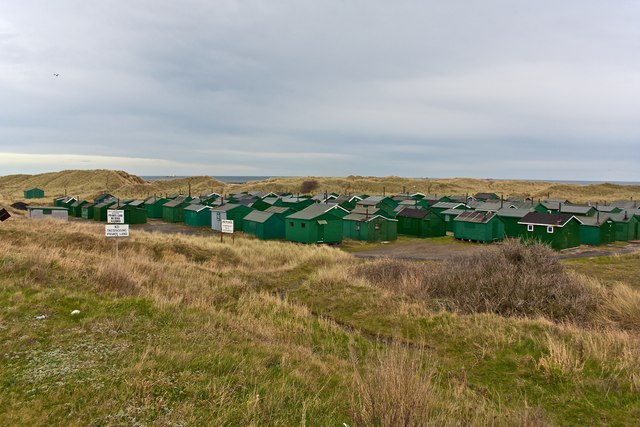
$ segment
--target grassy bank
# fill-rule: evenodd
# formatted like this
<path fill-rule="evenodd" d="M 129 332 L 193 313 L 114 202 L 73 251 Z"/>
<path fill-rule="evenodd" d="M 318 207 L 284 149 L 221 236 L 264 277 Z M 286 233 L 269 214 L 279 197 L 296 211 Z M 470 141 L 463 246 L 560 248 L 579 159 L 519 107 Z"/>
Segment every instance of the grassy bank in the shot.
<path fill-rule="evenodd" d="M 550 258 L 545 271 L 508 257 L 527 248 L 486 255 L 499 267 L 474 292 L 452 293 L 443 283 L 464 287 L 479 281 L 475 273 L 447 278 L 454 265 L 408 264 L 379 260 L 363 262 L 333 248 L 242 239 L 222 244 L 213 238 L 134 233 L 120 244 L 120 259 L 113 259 L 113 242 L 104 240 L 102 224 L 34 222 L 19 218 L 2 223 L 0 236 L 0 425 L 130 425 L 135 424 L 174 425 L 423 425 L 506 425 L 603 424 L 632 425 L 640 416 L 640 348 L 636 308 L 623 305 L 639 295 L 623 283 L 611 286 L 568 270 Z M 479 300 L 483 285 L 494 287 L 504 283 L 528 284 L 545 283 L 536 307 L 506 287 L 496 296 L 504 301 L 502 310 Z M 561 298 L 566 308 L 548 311 L 543 303 L 554 295 L 554 276 L 573 290 Z M 464 271 L 486 268 L 469 257 Z M 579 310 L 576 301 L 589 301 L 590 310 Z M 535 282 L 542 271 L 549 282 Z M 504 282 L 500 271 L 510 271 Z"/>

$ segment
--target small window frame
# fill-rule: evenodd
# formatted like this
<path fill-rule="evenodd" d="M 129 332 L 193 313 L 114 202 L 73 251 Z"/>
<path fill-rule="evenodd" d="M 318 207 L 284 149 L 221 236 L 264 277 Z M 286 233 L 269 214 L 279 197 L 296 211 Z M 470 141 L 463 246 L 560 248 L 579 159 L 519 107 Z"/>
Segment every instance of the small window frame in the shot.
<path fill-rule="evenodd" d="M 533 232 L 534 230 L 534 225 L 532 224 L 528 224 L 527 227 L 527 231 L 529 232 Z"/>
<path fill-rule="evenodd" d="M 549 234 L 553 234 L 554 232 L 554 227 L 552 226 L 547 226 L 547 233 Z"/>

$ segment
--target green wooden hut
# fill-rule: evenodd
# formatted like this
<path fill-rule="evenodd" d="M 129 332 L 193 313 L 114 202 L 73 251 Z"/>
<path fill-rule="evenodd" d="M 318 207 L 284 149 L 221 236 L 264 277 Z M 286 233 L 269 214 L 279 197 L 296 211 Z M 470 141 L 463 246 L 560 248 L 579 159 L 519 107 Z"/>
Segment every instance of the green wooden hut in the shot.
<path fill-rule="evenodd" d="M 241 204 L 233 203 L 228 203 L 221 206 L 217 206 L 211 209 L 211 228 L 216 231 L 221 231 L 222 220 L 234 220 L 234 231 L 242 231 L 244 217 L 252 211 L 252 208 Z"/>
<path fill-rule="evenodd" d="M 36 187 L 35 187 L 24 190 L 24 197 L 25 199 L 44 198 L 45 194 L 44 190 Z"/>
<path fill-rule="evenodd" d="M 274 213 L 253 210 L 242 219 L 242 228 L 243 232 L 254 235 L 256 237 L 263 240 L 274 239 L 285 239 L 285 216 Z"/>
<path fill-rule="evenodd" d="M 563 204 L 559 208 L 559 213 L 566 213 L 578 216 L 585 216 L 589 217 L 595 215 L 597 211 L 594 206 L 583 205 Z"/>
<path fill-rule="evenodd" d="M 439 216 L 444 220 L 446 232 L 453 233 L 453 224 L 454 224 L 453 220 L 461 213 L 467 211 L 464 209 L 447 209 L 439 213 Z"/>
<path fill-rule="evenodd" d="M 91 202 L 86 204 L 81 207 L 81 217 L 88 220 L 93 219 L 94 215 L 94 208 L 96 204 L 97 203 Z"/>
<path fill-rule="evenodd" d="M 301 197 L 293 196 L 289 196 L 287 197 L 283 197 L 278 199 L 273 205 L 274 206 L 288 207 L 293 209 L 297 211 L 300 211 L 309 206 L 315 204 L 315 201 L 310 198 Z"/>
<path fill-rule="evenodd" d="M 57 207 L 63 207 L 68 209 L 71 205 L 77 201 L 78 200 L 74 197 L 68 196 L 62 196 L 64 197 L 59 197 L 54 199 L 54 206 Z"/>
<path fill-rule="evenodd" d="M 124 224 L 143 224 L 147 222 L 147 213 L 145 208 L 136 206 L 129 203 L 123 203 L 112 205 L 109 210 L 124 210 Z"/>
<path fill-rule="evenodd" d="M 607 214 L 600 214 L 595 216 L 576 217 L 580 222 L 579 232 L 581 244 L 591 245 L 595 246 L 608 244 L 615 241 L 615 224 Z"/>
<path fill-rule="evenodd" d="M 78 200 L 75 202 L 68 208 L 69 216 L 75 217 L 79 218 L 82 217 L 82 207 L 87 204 L 89 203 L 89 201 L 83 200 Z"/>
<path fill-rule="evenodd" d="M 282 215 L 280 216 L 285 217 L 296 212 L 294 209 L 286 207 L 274 206 L 272 206 L 268 208 L 263 212 L 278 214 L 276 215 Z"/>
<path fill-rule="evenodd" d="M 438 214 L 446 210 L 452 209 L 463 210 L 468 210 L 471 208 L 467 204 L 460 202 L 452 202 L 440 201 L 430 205 L 429 209 Z"/>
<path fill-rule="evenodd" d="M 162 217 L 163 221 L 170 223 L 184 222 L 184 208 L 189 205 L 190 200 L 191 202 L 191 197 L 185 196 L 179 196 L 167 202 L 163 206 L 163 212 Z"/>
<path fill-rule="evenodd" d="M 150 197 L 146 199 L 144 203 L 144 207 L 147 213 L 147 218 L 160 219 L 163 217 L 163 205 L 169 202 L 170 200 L 166 198 L 161 197 L 157 197 L 153 196 L 155 197 Z"/>
<path fill-rule="evenodd" d="M 387 218 L 381 215 L 375 215 L 373 216 L 351 213 L 343 217 L 343 237 L 349 239 L 372 242 L 383 241 L 393 241 L 397 239 L 398 220 Z"/>
<path fill-rule="evenodd" d="M 96 221 L 100 221 L 107 222 L 107 211 L 113 207 L 111 206 L 117 205 L 117 200 L 109 199 L 97 204 L 93 207 L 93 219 Z"/>
<path fill-rule="evenodd" d="M 576 217 L 571 214 L 561 213 L 548 213 L 530 212 L 521 219 L 518 224 L 525 226 L 521 235 L 523 239 L 539 241 L 545 243 L 557 250 L 580 246 L 580 222 Z"/>
<path fill-rule="evenodd" d="M 612 219 L 615 225 L 615 240 L 620 241 L 624 241 L 635 240 L 639 238 L 640 229 L 638 218 L 639 217 L 626 210 L 622 212 L 614 214 L 610 214 L 610 218 Z"/>
<path fill-rule="evenodd" d="M 95 197 L 93 202 L 97 204 L 110 199 L 116 199 L 116 197 L 108 193 L 102 193 Z"/>
<path fill-rule="evenodd" d="M 296 213 L 286 216 L 285 233 L 286 239 L 290 241 L 304 243 L 340 243 L 343 237 L 342 218 L 349 213 L 338 205 L 322 204 L 314 204 Z"/>
<path fill-rule="evenodd" d="M 504 225 L 505 237 L 522 237 L 525 227 L 519 223 L 524 216 L 531 212 L 534 212 L 533 208 L 523 209 L 505 207 L 497 211 L 497 215 L 502 221 Z"/>
<path fill-rule="evenodd" d="M 204 226 L 211 227 L 211 207 L 206 205 L 194 204 L 190 204 L 184 208 L 184 224 L 192 226 Z"/>
<path fill-rule="evenodd" d="M 398 205 L 398 202 L 394 201 L 391 197 L 383 196 L 369 196 L 357 202 L 355 206 L 367 207 L 371 208 L 374 207 L 382 210 L 388 215 L 392 217 L 395 216 L 395 209 Z"/>
<path fill-rule="evenodd" d="M 397 229 L 399 234 L 416 236 L 417 237 L 438 237 L 446 235 L 446 226 L 443 218 L 431 210 L 410 208 L 405 208 L 397 214 L 396 218 L 398 221 Z"/>
<path fill-rule="evenodd" d="M 454 219 L 454 231 L 453 229 L 454 238 L 464 240 L 474 241 L 486 243 L 504 240 L 505 234 L 505 229 L 504 224 L 496 212 L 486 212 L 464 211 Z"/>

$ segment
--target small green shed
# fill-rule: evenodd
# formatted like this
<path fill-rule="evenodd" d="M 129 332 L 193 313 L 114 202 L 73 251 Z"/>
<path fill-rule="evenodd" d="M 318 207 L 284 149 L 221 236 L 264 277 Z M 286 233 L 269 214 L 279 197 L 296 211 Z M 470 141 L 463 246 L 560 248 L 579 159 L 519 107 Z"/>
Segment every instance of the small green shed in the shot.
<path fill-rule="evenodd" d="M 190 200 L 191 202 L 191 197 L 185 196 L 179 196 L 167 202 L 163 206 L 163 212 L 162 217 L 163 221 L 170 223 L 184 222 L 184 208 L 189 205 Z"/>
<path fill-rule="evenodd" d="M 25 199 L 44 198 L 45 194 L 44 190 L 36 187 L 35 187 L 24 190 L 24 197 Z"/>
<path fill-rule="evenodd" d="M 581 244 L 591 245 L 595 246 L 608 244 L 615 241 L 615 224 L 607 214 L 600 214 L 596 216 L 591 216 L 577 217 L 581 224 L 579 228 L 580 240 Z"/>
<path fill-rule="evenodd" d="M 197 204 L 190 204 L 184 208 L 184 224 L 191 226 L 204 226 L 211 227 L 211 207 L 209 206 Z"/>
<path fill-rule="evenodd" d="M 499 241 L 503 240 L 505 236 L 505 229 L 504 224 L 496 212 L 486 212 L 464 211 L 454 219 L 454 231 L 453 229 L 454 238 L 464 240 L 481 242 L 485 243 Z"/>
<path fill-rule="evenodd" d="M 286 239 L 290 241 L 302 243 L 337 243 L 341 242 L 343 237 L 342 218 L 349 213 L 338 205 L 322 204 L 314 204 L 296 213 L 286 216 L 285 233 Z"/>
<path fill-rule="evenodd" d="M 558 250 L 580 246 L 580 222 L 576 217 L 571 214 L 561 213 L 548 213 L 530 212 L 521 219 L 518 223 L 524 227 L 521 235 L 523 239 L 539 241 L 548 244 L 554 249 Z"/>
<path fill-rule="evenodd" d="M 108 210 L 124 210 L 124 224 L 143 224 L 147 222 L 147 214 L 146 210 L 142 207 L 138 207 L 130 203 L 128 204 L 121 203 L 111 206 Z"/>
<path fill-rule="evenodd" d="M 264 211 L 253 210 L 242 219 L 242 228 L 243 232 L 254 235 L 256 237 L 263 240 L 274 239 L 285 239 L 285 220 L 284 216 L 275 213 L 271 213 Z"/>
<path fill-rule="evenodd" d="M 222 220 L 234 220 L 234 231 L 242 231 L 243 227 L 243 220 L 245 216 L 252 212 L 252 208 L 241 204 L 232 203 L 228 203 L 221 206 L 214 207 L 211 211 L 211 228 L 216 231 L 221 231 L 222 224 Z"/>
<path fill-rule="evenodd" d="M 615 240 L 620 241 L 624 241 L 635 240 L 639 238 L 639 224 L 638 217 L 626 210 L 622 212 L 614 214 L 610 214 L 610 217 L 613 221 L 615 225 Z"/>
<path fill-rule="evenodd" d="M 343 217 L 343 237 L 348 239 L 372 242 L 383 241 L 393 241 L 397 239 L 398 220 L 387 218 L 381 215 L 371 216 L 351 213 Z"/>
<path fill-rule="evenodd" d="M 109 199 L 97 204 L 93 208 L 93 219 L 96 221 L 100 221 L 107 222 L 107 211 L 113 206 L 117 204 L 117 200 Z"/>
<path fill-rule="evenodd" d="M 74 197 L 68 196 L 64 196 L 62 197 L 58 197 L 54 199 L 54 206 L 57 207 L 63 207 L 68 209 L 71 205 L 77 201 L 78 200 Z"/>
<path fill-rule="evenodd" d="M 157 219 L 161 219 L 163 216 L 163 205 L 169 202 L 169 199 L 161 197 L 157 197 L 153 196 L 155 197 L 150 197 L 146 199 L 144 203 L 144 207 L 147 213 L 147 218 Z"/>
<path fill-rule="evenodd" d="M 93 219 L 94 215 L 94 208 L 96 204 L 91 202 L 86 204 L 81 207 L 81 217 L 88 220 Z"/>
<path fill-rule="evenodd" d="M 521 237 L 523 234 L 524 227 L 518 223 L 523 217 L 529 213 L 534 211 L 533 208 L 521 209 L 505 207 L 497 211 L 497 215 L 502 221 L 504 225 L 504 231 L 506 237 Z"/>
<path fill-rule="evenodd" d="M 446 209 L 448 210 L 441 211 L 439 215 L 445 222 L 445 226 L 446 232 L 453 232 L 453 224 L 454 224 L 453 220 L 461 213 L 467 211 L 463 209 Z"/>
<path fill-rule="evenodd" d="M 69 216 L 75 217 L 79 218 L 82 217 L 82 207 L 90 202 L 83 200 L 78 200 L 75 202 L 68 208 Z"/>
<path fill-rule="evenodd" d="M 398 221 L 397 228 L 398 234 L 409 235 L 420 237 L 438 237 L 446 235 L 446 226 L 444 220 L 437 214 L 431 210 L 410 208 L 405 208 L 397 214 L 396 218 Z"/>

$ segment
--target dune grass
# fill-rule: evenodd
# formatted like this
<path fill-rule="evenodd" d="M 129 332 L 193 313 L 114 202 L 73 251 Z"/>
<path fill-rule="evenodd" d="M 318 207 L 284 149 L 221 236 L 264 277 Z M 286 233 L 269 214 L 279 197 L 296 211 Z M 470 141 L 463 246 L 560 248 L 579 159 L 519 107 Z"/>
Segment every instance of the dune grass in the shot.
<path fill-rule="evenodd" d="M 165 425 L 462 425 L 633 425 L 640 415 L 640 347 L 637 324 L 625 305 L 639 294 L 628 287 L 609 288 L 590 278 L 563 272 L 561 264 L 548 267 L 595 299 L 594 315 L 578 319 L 537 311 L 466 310 L 457 295 L 430 294 L 417 285 L 435 280 L 417 264 L 394 265 L 392 269 L 405 277 L 385 276 L 386 260 L 360 261 L 335 248 L 237 238 L 234 244 L 209 238 L 136 232 L 120 244 L 120 258 L 113 259 L 113 242 L 105 240 L 101 224 L 37 222 L 12 217 L 0 229 L 0 425 L 127 425 L 142 424 Z M 514 269 L 510 279 L 528 278 L 527 268 Z M 528 249 L 514 248 L 508 255 Z"/>
<path fill-rule="evenodd" d="M 14 201 L 22 198 L 24 189 L 36 186 L 45 189 L 47 197 L 41 201 L 50 201 L 53 197 L 66 194 L 89 199 L 105 191 L 121 198 L 141 198 L 156 194 L 187 193 L 190 187 L 193 195 L 208 192 L 229 193 L 253 190 L 297 193 L 301 191 L 304 181 L 317 180 L 318 186 L 317 192 L 335 192 L 341 194 L 396 194 L 403 191 L 442 195 L 460 195 L 490 192 L 506 196 L 531 197 L 536 200 L 549 197 L 567 199 L 573 202 L 601 202 L 633 198 L 637 200 L 640 196 L 640 186 L 609 184 L 583 185 L 525 181 L 462 178 L 422 179 L 394 177 L 351 176 L 345 177 L 304 177 L 276 178 L 239 184 L 226 184 L 205 176 L 145 182 L 142 178 L 123 171 L 97 170 L 73 170 L 33 175 L 15 175 L 0 177 L 0 201 Z"/>

